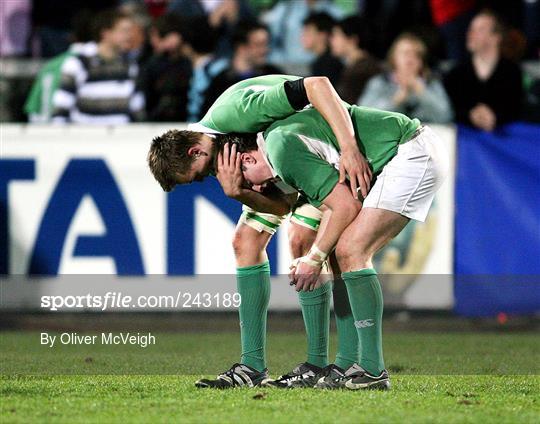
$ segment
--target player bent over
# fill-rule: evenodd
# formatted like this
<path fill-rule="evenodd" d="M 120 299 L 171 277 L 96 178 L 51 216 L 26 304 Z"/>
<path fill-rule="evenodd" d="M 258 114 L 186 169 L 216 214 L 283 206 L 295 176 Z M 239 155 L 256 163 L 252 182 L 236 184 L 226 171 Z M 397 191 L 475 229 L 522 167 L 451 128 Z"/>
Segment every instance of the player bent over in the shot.
<path fill-rule="evenodd" d="M 270 76 L 249 80 L 235 85 L 221 96 L 200 123 L 191 125 L 190 129 L 212 135 L 234 131 L 253 131 L 267 127 L 271 120 L 294 114 L 295 99 L 306 96 L 333 125 L 333 129 L 347 153 L 342 159 L 342 178 L 347 168 L 353 190 L 358 184 L 365 194 L 369 188 L 371 174 L 366 162 L 358 151 L 354 138 L 351 120 L 332 87 L 324 78 L 308 78 L 304 80 L 297 77 Z M 244 300 L 240 309 L 242 352 L 241 364 L 236 365 L 214 381 L 201 381 L 200 385 L 231 386 L 237 384 L 256 384 L 266 378 L 265 350 L 266 318 L 269 294 L 269 267 L 266 256 L 265 247 L 281 221 L 283 217 L 257 212 L 244 205 L 244 211 L 236 231 L 233 244 L 237 260 L 237 272 L 238 290 Z M 299 296 L 308 337 L 308 356 L 307 361 L 276 381 L 275 385 L 288 386 L 312 386 L 316 375 L 320 374 L 328 362 L 328 325 L 331 282 L 312 292 L 300 292 Z M 336 363 L 346 369 L 358 361 L 358 343 L 343 282 L 339 278 L 334 286 L 336 320 L 339 331 Z M 292 216 L 290 229 L 291 251 L 294 258 L 303 256 L 310 248 L 320 221 L 320 211 L 307 204 L 296 208 Z M 193 174 L 188 181 L 200 180 L 205 175 Z M 252 200 L 237 196 L 238 200 L 253 205 Z M 193 150 L 193 156 L 205 156 L 204 152 Z M 235 369 L 240 376 L 239 380 L 234 378 Z M 273 212 L 282 213 L 285 209 L 278 209 Z"/>
<path fill-rule="evenodd" d="M 307 109 L 274 123 L 256 138 L 247 136 L 228 157 L 215 151 L 215 144 L 209 139 L 199 138 L 198 148 L 211 157 L 218 157 L 218 166 L 226 169 L 241 188 L 242 176 L 252 186 L 264 186 L 269 183 L 285 184 L 301 192 L 311 204 L 331 212 L 325 227 L 320 229 L 309 253 L 296 262 L 291 276 L 296 283 L 297 290 L 309 290 L 314 286 L 328 253 L 335 249 L 347 290 L 361 350 L 360 367 L 357 372 L 334 379 L 322 377 L 319 382 L 355 389 L 389 387 L 389 376 L 384 367 L 382 348 L 382 292 L 372 261 L 373 254 L 385 245 L 403 229 L 410 219 L 424 221 L 435 194 L 447 171 L 447 157 L 441 142 L 429 128 L 400 114 L 353 106 L 347 108 L 352 119 L 359 149 L 366 156 L 377 179 L 372 189 L 361 204 L 346 185 L 339 183 L 338 165 L 341 149 L 328 125 L 315 109 Z M 195 157 L 191 164 L 171 178 L 180 184 L 185 182 L 183 175 L 188 175 L 201 164 Z M 181 142 L 186 153 L 190 147 Z"/>
<path fill-rule="evenodd" d="M 363 370 L 340 379 L 347 388 L 354 389 L 389 386 L 389 378 L 384 366 L 382 347 L 382 290 L 372 263 L 373 255 L 399 233 L 412 218 L 424 222 L 435 194 L 447 172 L 448 163 L 445 149 L 430 128 L 421 126 L 419 122 L 398 114 L 353 106 L 349 108 L 356 131 L 358 145 L 372 166 L 377 180 L 361 206 L 353 197 L 348 186 L 338 183 L 338 174 L 335 168 L 338 162 L 340 149 L 318 112 L 312 109 L 303 111 L 274 124 L 258 137 L 256 143 L 244 147 L 243 152 L 230 157 L 229 166 L 241 172 L 248 183 L 259 185 L 277 179 L 301 191 L 314 206 L 320 206 L 332 212 L 325 228 L 320 230 L 309 254 L 299 260 L 292 276 L 298 288 L 305 290 L 313 286 L 320 271 L 320 263 L 334 247 L 347 289 L 361 348 L 360 364 Z"/>
<path fill-rule="evenodd" d="M 321 377 L 330 375 L 335 377 L 353 372 L 358 370 L 359 354 L 358 341 L 347 293 L 334 255 L 330 255 L 331 271 L 334 276 L 333 281 L 323 280 L 324 284 L 312 291 L 299 291 L 298 294 L 304 320 L 308 343 L 307 360 L 276 380 L 267 380 L 264 385 L 280 387 L 313 387 Z M 260 263 L 266 260 L 264 248 L 282 219 L 274 215 L 259 213 L 245 207 L 244 213 L 236 232 L 234 245 L 237 258 L 247 251 L 251 254 L 253 263 Z M 289 241 L 292 258 L 298 258 L 307 254 L 313 243 L 319 226 L 321 211 L 308 204 L 302 204 L 293 211 L 289 228 Z M 338 343 L 335 362 L 328 366 L 329 312 L 331 295 L 333 296 L 335 317 L 338 337 Z M 262 365 L 253 361 L 253 354 L 259 351 L 262 356 L 264 349 L 246 351 L 244 340 L 242 340 L 242 363 L 255 367 Z M 246 269 L 260 269 L 260 267 L 242 268 L 237 269 L 239 293 L 242 289 L 242 279 L 239 275 Z M 223 167 L 219 166 L 218 178 L 227 187 L 225 172 Z M 204 380 L 200 383 L 209 385 L 220 381 L 221 376 L 216 380 Z M 255 328 L 261 320 L 255 319 L 250 322 Z M 257 312 L 266 317 L 267 300 L 263 312 Z M 256 291 L 255 299 L 261 296 L 261 291 Z M 250 376 L 256 378 L 258 374 L 252 371 Z M 227 156 L 229 147 L 225 145 L 224 149 Z M 243 313 L 240 310 L 241 322 L 246 322 L 242 317 Z M 268 268 L 266 278 L 268 282 L 270 273 Z M 248 333 L 243 326 L 242 335 Z M 252 257 L 259 254 L 265 255 L 258 258 Z M 238 243 L 240 237 L 243 243 Z M 257 287 L 252 282 L 251 287 Z M 324 226 L 324 219 L 320 225 Z M 262 247 L 261 242 L 266 243 Z"/>

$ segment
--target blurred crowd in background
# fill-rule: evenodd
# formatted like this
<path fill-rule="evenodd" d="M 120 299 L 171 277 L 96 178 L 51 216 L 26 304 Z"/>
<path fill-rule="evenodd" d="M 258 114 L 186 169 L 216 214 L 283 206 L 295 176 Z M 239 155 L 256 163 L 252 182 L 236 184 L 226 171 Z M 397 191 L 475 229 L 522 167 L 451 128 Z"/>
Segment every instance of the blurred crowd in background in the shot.
<path fill-rule="evenodd" d="M 540 0 L 213 0 L 2 0 L 0 8 L 0 51 L 3 63 L 9 60 L 24 67 L 25 60 L 38 60 L 39 66 L 28 85 L 10 92 L 8 108 L 12 111 L 8 120 L 37 122 L 117 124 L 139 121 L 193 122 L 199 120 L 218 96 L 229 86 L 245 78 L 276 73 L 327 76 L 343 99 L 349 103 L 396 111 L 433 123 L 459 122 L 490 132 L 503 123 L 519 120 L 540 122 Z M 2 69 L 0 77 L 4 82 L 9 79 Z"/>

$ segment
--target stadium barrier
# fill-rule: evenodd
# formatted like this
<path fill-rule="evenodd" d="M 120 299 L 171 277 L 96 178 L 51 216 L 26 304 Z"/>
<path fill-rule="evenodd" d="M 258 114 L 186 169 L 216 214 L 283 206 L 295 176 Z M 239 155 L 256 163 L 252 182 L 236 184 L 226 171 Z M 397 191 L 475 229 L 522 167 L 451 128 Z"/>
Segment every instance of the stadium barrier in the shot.
<path fill-rule="evenodd" d="M 500 312 L 519 314 L 532 314 L 540 311 L 540 126 L 522 123 L 514 123 L 506 126 L 493 133 L 479 132 L 466 127 L 460 127 L 458 133 L 458 155 L 456 184 L 455 255 L 455 308 L 458 313 L 471 316 L 495 315 Z"/>
<path fill-rule="evenodd" d="M 40 294 L 85 294 L 91 286 L 92 294 L 104 296 L 114 287 L 134 296 L 151 293 L 172 296 L 182 291 L 194 298 L 198 293 L 221 294 L 235 292 L 234 274 L 235 268 L 231 239 L 241 206 L 225 196 L 215 180 L 178 188 L 170 194 L 163 193 L 146 168 L 146 155 L 152 137 L 170 128 L 184 128 L 178 124 L 158 125 L 135 124 L 121 127 L 33 126 L 8 124 L 2 126 L 2 155 L 0 166 L 0 272 L 5 275 L 1 309 L 34 309 L 42 307 Z M 408 308 L 451 309 L 455 304 L 453 279 L 454 213 L 454 190 L 455 172 L 452 166 L 452 172 L 441 189 L 425 224 L 412 224 L 377 257 L 376 265 L 382 275 L 386 304 Z M 268 249 L 274 276 L 270 309 L 297 309 L 297 299 L 286 282 L 289 261 L 286 225 L 275 236 Z M 454 163 L 457 130 L 452 126 L 433 126 L 446 145 Z M 42 276 L 25 287 L 24 276 L 30 274 Z M 209 309 L 224 309 L 223 303 L 212 301 Z M 137 311 L 149 309 L 136 304 Z M 157 309 L 176 309 L 166 305 Z"/>

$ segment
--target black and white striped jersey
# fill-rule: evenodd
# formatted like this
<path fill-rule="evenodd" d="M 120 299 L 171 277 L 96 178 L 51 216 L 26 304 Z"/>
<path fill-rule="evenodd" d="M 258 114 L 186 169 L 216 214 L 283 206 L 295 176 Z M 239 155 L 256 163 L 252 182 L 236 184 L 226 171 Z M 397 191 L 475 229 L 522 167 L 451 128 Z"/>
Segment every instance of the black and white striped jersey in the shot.
<path fill-rule="evenodd" d="M 68 58 L 62 66 L 60 86 L 53 96 L 53 122 L 67 122 L 89 124 L 122 124 L 141 119 L 144 111 L 145 100 L 143 94 L 137 90 L 136 81 L 139 67 L 134 63 L 130 63 L 123 57 L 107 60 L 96 54 L 78 54 Z"/>

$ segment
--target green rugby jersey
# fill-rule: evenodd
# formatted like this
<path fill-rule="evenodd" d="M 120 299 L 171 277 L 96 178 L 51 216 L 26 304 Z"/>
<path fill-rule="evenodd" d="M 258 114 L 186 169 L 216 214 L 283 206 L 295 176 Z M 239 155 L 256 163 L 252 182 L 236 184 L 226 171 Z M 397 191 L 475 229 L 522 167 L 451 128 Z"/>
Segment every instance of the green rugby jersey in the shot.
<path fill-rule="evenodd" d="M 304 194 L 312 205 L 319 207 L 338 182 L 339 178 L 338 168 L 340 156 L 340 147 L 330 127 L 319 113 L 314 108 L 309 108 L 274 123 L 264 131 L 264 144 L 259 146 L 265 150 L 265 154 L 276 176 L 280 177 L 284 182 Z M 355 129 L 355 135 L 359 149 L 369 162 L 374 175 L 378 174 L 382 169 L 395 155 L 400 144 L 409 140 L 421 123 L 416 119 L 411 119 L 402 114 L 357 106 L 347 106 Z"/>
<path fill-rule="evenodd" d="M 285 91 L 284 82 L 298 79 L 301 77 L 285 75 L 268 75 L 245 80 L 231 86 L 219 97 L 201 120 L 195 124 L 190 124 L 187 128 L 195 131 L 224 133 L 239 132 L 252 133 L 266 130 L 264 134 L 268 159 L 277 175 L 287 184 L 304 193 L 311 203 L 318 207 L 333 188 L 338 181 L 339 145 L 330 127 L 319 113 L 312 107 L 297 113 L 290 104 Z M 368 160 L 375 175 L 396 154 L 398 145 L 408 140 L 419 125 L 419 121 L 410 119 L 402 114 L 361 107 L 347 105 L 352 119 L 359 148 L 362 153 Z"/>
<path fill-rule="evenodd" d="M 226 133 L 236 132 L 243 133 L 255 133 L 263 130 L 276 120 L 285 118 L 295 113 L 286 96 L 284 82 L 300 79 L 300 77 L 284 75 L 268 75 L 244 80 L 233 85 L 221 94 L 201 120 L 196 124 L 187 127 L 196 131 Z"/>

